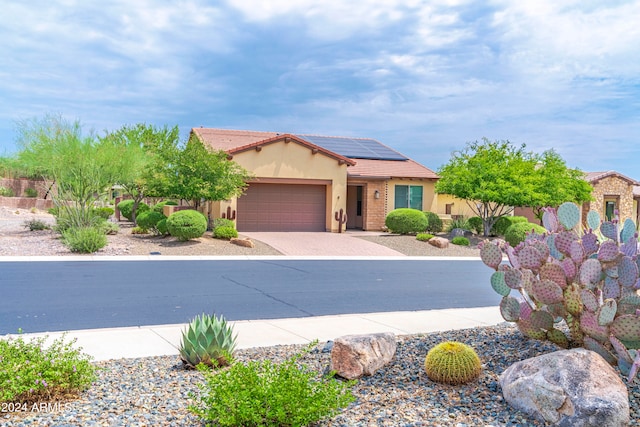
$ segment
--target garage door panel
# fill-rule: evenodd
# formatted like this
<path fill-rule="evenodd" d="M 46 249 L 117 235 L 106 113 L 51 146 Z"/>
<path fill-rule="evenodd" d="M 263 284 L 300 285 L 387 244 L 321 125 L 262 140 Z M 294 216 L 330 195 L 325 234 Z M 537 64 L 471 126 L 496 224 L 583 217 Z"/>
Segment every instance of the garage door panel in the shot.
<path fill-rule="evenodd" d="M 237 223 L 239 231 L 325 231 L 326 199 L 326 186 L 322 185 L 292 184 L 251 184 L 244 195 L 238 199 L 238 214 Z"/>

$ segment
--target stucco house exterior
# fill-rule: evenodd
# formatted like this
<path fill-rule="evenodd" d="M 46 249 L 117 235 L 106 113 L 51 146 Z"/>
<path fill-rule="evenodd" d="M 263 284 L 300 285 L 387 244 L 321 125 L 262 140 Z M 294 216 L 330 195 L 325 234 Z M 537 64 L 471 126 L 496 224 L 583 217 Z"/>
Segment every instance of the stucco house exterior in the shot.
<path fill-rule="evenodd" d="M 196 138 L 209 147 L 226 151 L 230 160 L 236 162 L 254 175 L 242 196 L 225 201 L 211 203 L 209 214 L 212 218 L 229 216 L 235 219 L 238 231 L 337 231 L 346 229 L 381 230 L 388 212 L 398 207 L 410 207 L 426 211 L 435 211 L 437 204 L 434 187 L 438 177 L 436 173 L 374 139 L 220 129 L 192 128 L 190 138 Z M 340 212 L 348 220 L 341 225 Z"/>

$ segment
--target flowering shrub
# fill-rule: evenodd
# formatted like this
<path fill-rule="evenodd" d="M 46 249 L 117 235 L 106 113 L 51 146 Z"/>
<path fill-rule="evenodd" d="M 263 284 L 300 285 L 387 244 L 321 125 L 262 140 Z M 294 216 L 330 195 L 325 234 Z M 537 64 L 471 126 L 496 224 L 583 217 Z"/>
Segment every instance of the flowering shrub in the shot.
<path fill-rule="evenodd" d="M 34 339 L 26 342 L 22 337 L 0 340 L 0 402 L 8 402 L 17 403 L 49 400 L 78 393 L 88 388 L 95 379 L 95 368 L 90 361 L 89 356 L 72 347 L 76 340 L 64 343 L 64 337 L 56 340 L 48 347 L 44 347 L 45 338 Z"/>

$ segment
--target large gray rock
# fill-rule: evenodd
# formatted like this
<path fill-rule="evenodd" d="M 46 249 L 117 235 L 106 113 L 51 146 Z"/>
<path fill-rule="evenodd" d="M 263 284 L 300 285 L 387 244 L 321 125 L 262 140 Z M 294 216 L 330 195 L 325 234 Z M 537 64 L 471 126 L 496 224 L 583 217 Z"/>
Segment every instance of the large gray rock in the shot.
<path fill-rule="evenodd" d="M 446 248 L 449 246 L 449 242 L 446 238 L 438 237 L 434 237 L 430 239 L 429 238 L 428 243 L 438 248 Z"/>
<path fill-rule="evenodd" d="M 629 401 L 627 388 L 616 371 L 597 353 L 585 349 L 580 348 L 569 350 L 563 350 L 515 363 L 504 371 L 500 376 L 500 382 L 505 400 L 512 406 L 539 419 L 558 426 L 585 427 L 589 426 L 608 427 L 627 426 L 630 421 Z"/>
<path fill-rule="evenodd" d="M 395 355 L 396 347 L 395 335 L 391 332 L 362 335 L 346 335 L 335 339 L 331 352 L 331 370 L 335 371 L 339 376 L 349 379 L 355 379 L 367 375 L 372 375 L 379 369 L 391 361 Z"/>

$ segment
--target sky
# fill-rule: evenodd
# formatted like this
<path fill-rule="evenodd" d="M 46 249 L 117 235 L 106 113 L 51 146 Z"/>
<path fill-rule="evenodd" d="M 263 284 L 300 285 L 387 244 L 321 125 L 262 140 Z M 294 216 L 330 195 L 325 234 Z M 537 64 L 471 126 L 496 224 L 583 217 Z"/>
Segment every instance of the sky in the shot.
<path fill-rule="evenodd" d="M 569 166 L 591 172 L 613 170 L 640 181 L 640 0 L 432 1 L 404 0 L 230 0 L 226 1 L 184 0 L 29 0 L 2 0 L 0 19 L 0 156 L 16 153 L 19 122 L 51 114 L 82 122 L 84 132 L 99 135 L 133 123 L 178 126 L 185 140 L 192 127 L 204 127 L 374 138 L 436 171 L 468 143 L 484 138 L 509 141 L 537 153 L 554 148 Z"/>

